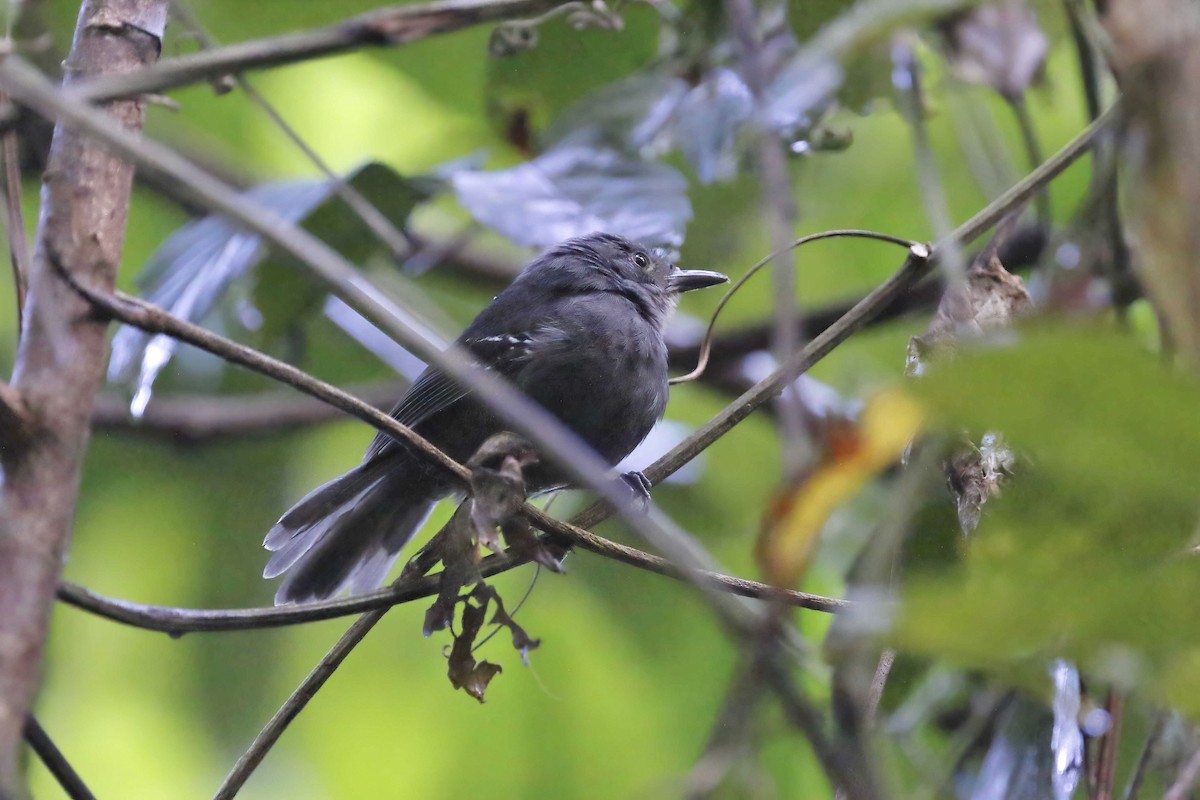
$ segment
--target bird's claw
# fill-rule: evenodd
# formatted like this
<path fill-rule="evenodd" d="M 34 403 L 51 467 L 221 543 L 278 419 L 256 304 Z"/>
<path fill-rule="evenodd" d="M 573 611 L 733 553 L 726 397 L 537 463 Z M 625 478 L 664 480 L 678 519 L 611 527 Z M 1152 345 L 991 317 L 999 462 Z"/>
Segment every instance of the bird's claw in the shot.
<path fill-rule="evenodd" d="M 650 490 L 654 484 L 640 471 L 631 471 L 621 475 L 621 479 L 627 484 L 634 496 L 633 501 L 634 509 L 641 513 L 648 511 L 651 499 Z"/>

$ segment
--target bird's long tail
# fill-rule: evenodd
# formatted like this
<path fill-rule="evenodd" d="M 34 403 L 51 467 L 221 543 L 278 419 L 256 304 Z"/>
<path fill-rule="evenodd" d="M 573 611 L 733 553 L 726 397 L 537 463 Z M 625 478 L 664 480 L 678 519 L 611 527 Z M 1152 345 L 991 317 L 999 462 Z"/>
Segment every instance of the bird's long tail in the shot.
<path fill-rule="evenodd" d="M 287 573 L 275 596 L 276 604 L 328 598 L 347 588 L 352 594 L 378 589 L 402 549 L 425 521 L 436 501 L 409 479 L 408 473 L 387 459 L 370 461 L 313 490 L 282 516 L 265 538 L 264 547 L 273 552 L 262 574 L 268 579 Z"/>

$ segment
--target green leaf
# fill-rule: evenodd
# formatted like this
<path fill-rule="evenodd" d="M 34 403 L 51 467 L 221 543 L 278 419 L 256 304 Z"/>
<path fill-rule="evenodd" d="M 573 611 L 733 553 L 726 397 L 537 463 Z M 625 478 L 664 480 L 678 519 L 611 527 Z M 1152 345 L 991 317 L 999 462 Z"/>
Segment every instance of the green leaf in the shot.
<path fill-rule="evenodd" d="M 300 319 L 315 311 L 327 292 L 286 256 L 269 254 L 256 269 L 252 301 L 263 317 L 262 338 L 267 342 L 286 332 Z M 329 245 L 351 262 L 360 266 L 383 248 L 363 221 L 330 187 L 328 196 L 300 221 L 302 227 Z M 430 195 L 422 186 L 380 163 L 374 162 L 365 165 L 346 177 L 346 181 L 391 222 L 401 228 L 416 205 Z"/>
<path fill-rule="evenodd" d="M 658 13 L 649 6 L 632 5 L 621 9 L 625 28 L 619 32 L 595 29 L 574 30 L 562 19 L 551 20 L 538 27 L 536 46 L 520 53 L 491 60 L 488 70 L 488 106 L 495 123 L 509 141 L 523 148 L 524 132 L 538 133 L 570 105 L 588 93 L 648 65 L 656 55 L 660 22 Z"/>
<path fill-rule="evenodd" d="M 1200 437 L 1195 421 L 1200 402 L 1200 384 L 1170 367 L 1126 337 L 1107 331 L 1042 329 L 1023 332 L 1018 346 L 964 355 L 915 386 L 932 410 L 931 419 L 951 430 L 1001 430 L 1023 457 L 1003 496 L 990 503 L 960 565 L 939 571 L 924 571 L 909 581 L 894 636 L 901 646 L 989 671 L 1026 676 L 1036 686 L 1046 659 L 1060 654 L 1077 661 L 1085 671 L 1130 687 L 1143 687 L 1185 708 L 1200 711 L 1200 672 L 1192 668 L 1200 648 L 1194 622 L 1200 613 L 1200 565 L 1188 551 L 1196 532 Z"/>

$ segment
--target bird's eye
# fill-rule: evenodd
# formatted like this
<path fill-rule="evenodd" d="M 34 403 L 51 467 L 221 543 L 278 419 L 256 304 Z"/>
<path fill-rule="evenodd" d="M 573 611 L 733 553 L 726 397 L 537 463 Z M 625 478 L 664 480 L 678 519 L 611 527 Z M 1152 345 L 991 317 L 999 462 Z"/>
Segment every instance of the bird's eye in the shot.
<path fill-rule="evenodd" d="M 642 253 L 635 253 L 633 257 L 634 263 L 640 268 L 645 269 L 649 266 L 650 262 L 647 256 Z"/>

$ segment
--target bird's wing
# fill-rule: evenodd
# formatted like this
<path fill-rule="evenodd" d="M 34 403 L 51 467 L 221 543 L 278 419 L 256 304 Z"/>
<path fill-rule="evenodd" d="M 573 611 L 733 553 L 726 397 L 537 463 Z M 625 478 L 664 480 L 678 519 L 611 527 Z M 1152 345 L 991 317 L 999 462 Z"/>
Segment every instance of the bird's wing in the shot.
<path fill-rule="evenodd" d="M 478 364 L 508 377 L 514 373 L 540 343 L 555 336 L 552 330 L 543 326 L 533 331 L 472 337 L 469 332 L 457 343 L 473 356 Z M 391 416 L 408 427 L 415 428 L 428 418 L 449 407 L 467 394 L 465 390 L 437 369 L 430 367 L 423 372 L 392 411 Z M 364 457 L 364 463 L 391 449 L 395 442 L 390 435 L 380 432 L 372 441 Z"/>

